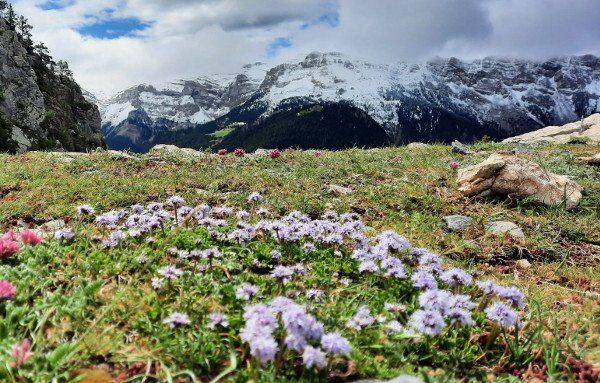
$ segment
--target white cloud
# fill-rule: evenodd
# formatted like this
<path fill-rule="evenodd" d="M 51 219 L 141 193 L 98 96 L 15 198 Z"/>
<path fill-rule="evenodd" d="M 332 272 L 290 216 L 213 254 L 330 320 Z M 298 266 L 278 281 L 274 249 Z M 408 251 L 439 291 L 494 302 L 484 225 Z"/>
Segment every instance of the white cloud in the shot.
<path fill-rule="evenodd" d="M 383 62 L 423 60 L 435 55 L 463 57 L 469 59 L 487 55 L 543 58 L 562 54 L 600 53 L 600 10 L 597 0 L 579 0 L 575 2 L 554 0 L 279 0 L 76 0 L 73 5 L 57 10 L 45 11 L 36 6 L 43 0 L 19 0 L 14 2 L 17 11 L 27 16 L 35 27 L 34 38 L 46 42 L 55 58 L 69 61 L 81 86 L 93 91 L 113 92 L 138 83 L 166 81 L 179 78 L 189 78 L 208 73 L 233 72 L 247 62 L 268 61 L 268 47 L 278 38 L 290 39 L 292 46 L 278 50 L 277 61 L 299 56 L 315 50 L 338 51 L 373 61 Z M 80 35 L 75 28 L 109 17 L 123 18 L 134 17 L 153 24 L 137 36 L 124 36 L 110 41 Z M 340 19 L 337 27 L 314 21 L 326 13 Z"/>

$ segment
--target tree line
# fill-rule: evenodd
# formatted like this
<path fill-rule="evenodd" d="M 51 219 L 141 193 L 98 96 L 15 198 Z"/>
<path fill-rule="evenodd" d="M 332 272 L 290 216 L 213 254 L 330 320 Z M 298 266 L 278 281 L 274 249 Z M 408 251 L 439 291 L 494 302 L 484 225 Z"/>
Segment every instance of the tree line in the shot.
<path fill-rule="evenodd" d="M 15 11 L 11 3 L 5 0 L 0 0 L 0 17 L 4 19 L 9 29 L 17 33 L 28 52 L 37 54 L 43 65 L 54 73 L 61 77 L 72 79 L 73 74 L 66 61 L 62 60 L 55 62 L 50 54 L 47 46 L 42 42 L 34 43 L 32 33 L 33 27 L 29 22 L 27 18 L 22 15 L 18 15 Z"/>

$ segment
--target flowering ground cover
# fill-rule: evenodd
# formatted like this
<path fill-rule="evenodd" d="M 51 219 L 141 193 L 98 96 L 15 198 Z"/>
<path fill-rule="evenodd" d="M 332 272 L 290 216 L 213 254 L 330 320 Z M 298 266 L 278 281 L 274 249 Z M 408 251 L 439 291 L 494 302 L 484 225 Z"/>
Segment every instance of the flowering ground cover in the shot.
<path fill-rule="evenodd" d="M 151 158 L 119 161 L 99 152 L 67 163 L 52 163 L 45 155 L 0 156 L 4 168 L 0 180 L 0 378 L 8 382 L 215 381 L 343 381 L 366 377 L 391 378 L 404 372 L 436 381 L 472 380 L 525 381 L 542 380 L 590 382 L 597 378 L 598 344 L 598 202 L 600 179 L 597 170 L 575 163 L 573 156 L 591 150 L 585 146 L 541 148 L 535 155 L 551 170 L 572 175 L 586 188 L 581 208 L 573 211 L 500 201 L 467 201 L 453 190 L 454 169 L 485 155 L 455 158 L 446 147 L 436 146 L 421 152 L 393 149 L 314 154 L 294 151 L 258 157 L 232 154 L 182 161 Z M 523 242 L 488 236 L 480 227 L 490 217 L 510 218 L 524 227 L 528 238 Z M 470 214 L 480 224 L 462 233 L 447 233 L 440 224 L 441 216 L 453 213 Z M 65 219 L 67 226 L 42 232 L 31 230 L 53 217 Z M 353 190 L 340 196 L 327 188 L 332 183 Z M 513 261 L 528 259 L 532 267 L 520 270 Z M 498 149 L 489 144 L 478 149 Z"/>

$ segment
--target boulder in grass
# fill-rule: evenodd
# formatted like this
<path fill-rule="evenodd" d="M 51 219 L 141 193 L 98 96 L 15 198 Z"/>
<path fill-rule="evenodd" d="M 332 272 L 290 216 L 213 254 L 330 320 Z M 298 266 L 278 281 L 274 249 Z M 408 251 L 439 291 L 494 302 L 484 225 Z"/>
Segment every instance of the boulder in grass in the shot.
<path fill-rule="evenodd" d="M 545 205 L 554 206 L 565 205 L 567 209 L 575 208 L 579 203 L 582 197 L 582 188 L 574 181 L 563 175 L 559 175 L 549 172 L 536 163 L 512 155 L 492 154 L 489 158 L 481 163 L 459 170 L 457 177 L 458 190 L 467 197 L 482 197 L 492 195 L 503 196 L 520 199 L 529 198 Z"/>
<path fill-rule="evenodd" d="M 453 231 L 461 231 L 465 230 L 471 226 L 473 222 L 473 220 L 471 217 L 459 215 L 450 215 L 448 216 L 444 216 L 443 219 L 445 223 L 448 230 Z"/>
<path fill-rule="evenodd" d="M 526 238 L 521 228 L 517 225 L 511 222 L 507 221 L 498 221 L 496 222 L 490 222 L 485 224 L 486 231 L 494 235 L 499 236 L 509 235 L 515 239 L 522 240 Z"/>

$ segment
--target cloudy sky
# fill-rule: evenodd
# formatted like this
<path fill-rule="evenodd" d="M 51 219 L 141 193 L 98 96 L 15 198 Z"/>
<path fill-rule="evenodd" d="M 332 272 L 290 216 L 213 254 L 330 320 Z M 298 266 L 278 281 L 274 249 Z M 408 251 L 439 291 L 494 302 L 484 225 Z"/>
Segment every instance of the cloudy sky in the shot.
<path fill-rule="evenodd" d="M 112 93 L 138 83 L 167 81 L 179 78 L 192 78 L 201 74 L 234 72 L 245 63 L 259 61 L 276 63 L 300 57 L 312 51 L 339 51 L 355 57 L 377 62 L 420 61 L 435 56 L 454 56 L 470 59 L 488 56 L 542 58 L 561 55 L 589 53 L 600 55 L 600 0 L 12 0 L 17 11 L 29 18 L 34 27 L 34 38 L 45 42 L 55 59 L 64 59 L 68 61 L 82 86 L 94 92 Z"/>

